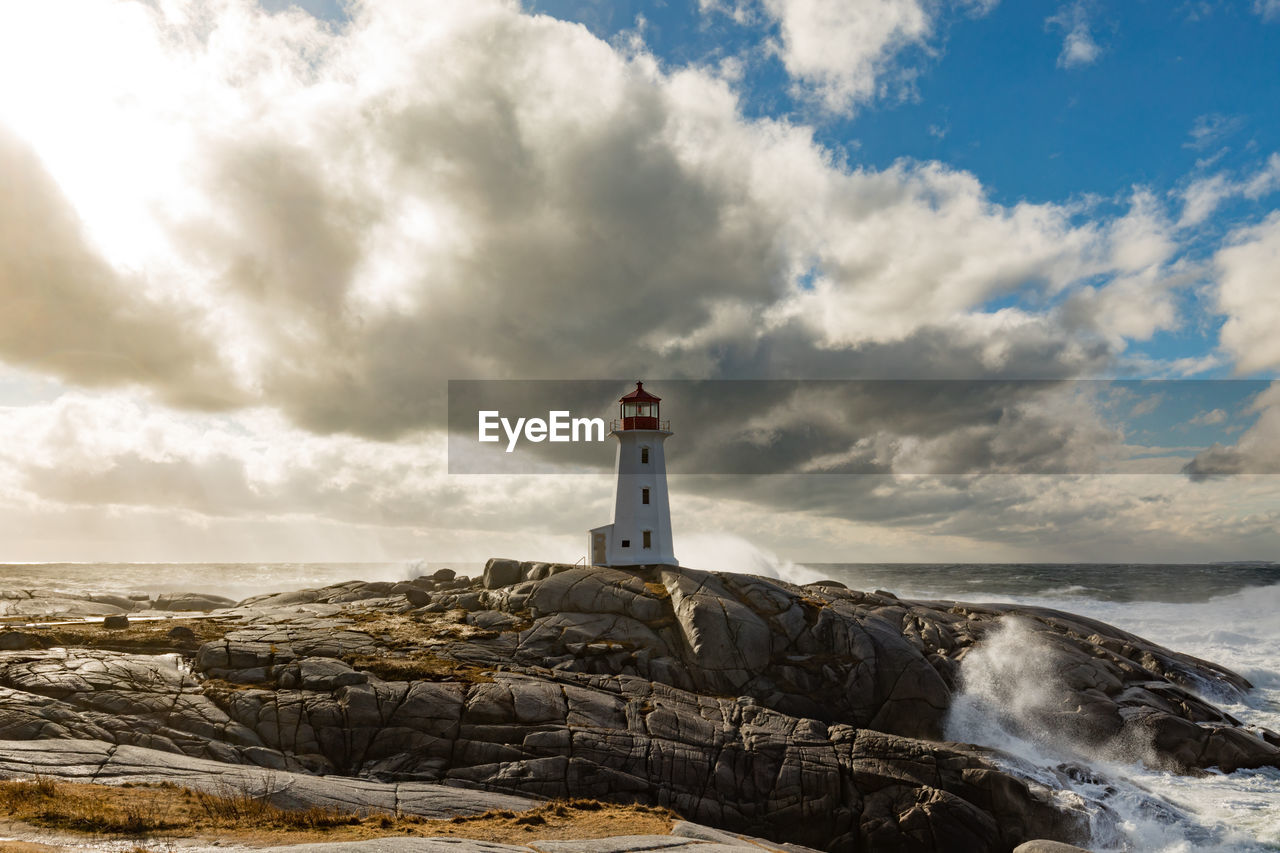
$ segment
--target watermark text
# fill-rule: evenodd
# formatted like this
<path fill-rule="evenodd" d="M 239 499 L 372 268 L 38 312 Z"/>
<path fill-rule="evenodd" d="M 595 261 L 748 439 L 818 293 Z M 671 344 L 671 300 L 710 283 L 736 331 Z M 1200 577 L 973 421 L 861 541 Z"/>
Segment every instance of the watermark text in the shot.
<path fill-rule="evenodd" d="M 517 417 L 514 423 L 497 410 L 480 410 L 478 414 L 478 441 L 483 442 L 498 442 L 502 439 L 498 432 L 499 428 L 505 434 L 507 442 L 505 452 L 512 453 L 521 437 L 530 442 L 604 442 L 606 432 L 604 418 L 574 418 L 568 410 L 549 411 L 547 419 Z"/>

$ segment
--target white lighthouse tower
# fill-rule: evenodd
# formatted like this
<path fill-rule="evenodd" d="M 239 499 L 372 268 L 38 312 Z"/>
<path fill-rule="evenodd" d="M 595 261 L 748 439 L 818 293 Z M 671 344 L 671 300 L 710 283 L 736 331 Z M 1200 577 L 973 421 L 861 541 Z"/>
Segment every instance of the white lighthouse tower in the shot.
<path fill-rule="evenodd" d="M 589 530 L 589 552 L 592 565 L 623 566 L 659 564 L 678 566 L 673 550 L 663 442 L 672 434 L 667 421 L 660 420 L 659 411 L 660 398 L 644 390 L 642 382 L 637 381 L 635 390 L 620 398 L 620 417 L 612 422 L 610 434 L 618 440 L 615 468 L 617 477 L 613 523 Z"/>

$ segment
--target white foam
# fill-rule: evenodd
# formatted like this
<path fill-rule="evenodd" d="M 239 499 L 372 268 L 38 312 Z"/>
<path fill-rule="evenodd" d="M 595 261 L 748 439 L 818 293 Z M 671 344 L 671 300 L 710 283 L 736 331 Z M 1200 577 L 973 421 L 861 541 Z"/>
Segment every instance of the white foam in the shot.
<path fill-rule="evenodd" d="M 963 687 L 948 718 L 946 737 L 1002 749 L 1044 775 L 1045 785 L 1063 785 L 1089 805 L 1094 817 L 1094 849 L 1155 852 L 1275 850 L 1280 844 L 1280 770 L 1270 768 L 1196 777 L 1151 770 L 1141 744 L 1114 744 L 1091 750 L 1059 730 L 1025 725 L 1025 721 L 1053 707 L 1061 689 L 1051 676 L 1053 648 L 1016 619 L 1010 619 L 966 656 L 961 668 Z M 1205 697 L 1244 722 L 1280 731 L 1280 621 L 1274 616 L 1280 606 L 1280 586 L 1247 589 L 1202 603 L 1108 602 L 1077 598 L 1065 603 L 1054 596 L 1003 597 L 1008 601 L 1059 608 L 1100 619 L 1162 645 L 1231 668 L 1253 681 L 1255 688 L 1242 695 L 1220 693 Z M 1061 776 L 1057 769 L 1068 762 L 1082 763 L 1100 776 L 1098 781 L 1074 781 Z"/>

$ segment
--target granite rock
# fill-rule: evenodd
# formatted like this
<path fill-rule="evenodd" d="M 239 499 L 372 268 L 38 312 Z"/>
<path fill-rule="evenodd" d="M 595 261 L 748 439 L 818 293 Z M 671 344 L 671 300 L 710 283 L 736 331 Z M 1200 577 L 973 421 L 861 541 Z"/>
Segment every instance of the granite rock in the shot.
<path fill-rule="evenodd" d="M 983 749 L 940 741 L 946 716 L 959 692 L 964 663 L 1015 618 L 1051 663 L 1052 701 L 1027 713 L 1022 725 L 1049 728 L 1085 748 L 1141 741 L 1148 763 L 1178 771 L 1277 765 L 1280 736 L 1244 726 L 1203 697 L 1248 690 L 1247 680 L 1211 663 L 1187 657 L 1097 621 L 1037 608 L 903 600 L 888 592 L 862 593 L 828 582 L 802 587 L 771 579 L 666 566 L 629 571 L 494 559 L 477 581 L 445 571 L 399 583 L 356 581 L 232 602 L 194 595 L 161 597 L 155 607 L 216 607 L 217 638 L 199 644 L 192 630 L 172 639 L 184 655 L 121 651 L 117 639 L 90 648 L 59 648 L 37 628 L 0 633 L 0 769 L 33 761 L 50 775 L 66 778 L 247 778 L 276 773 L 290 785 L 270 795 L 297 805 L 347 802 L 370 810 L 418 796 L 465 810 L 482 804 L 583 796 L 668 806 L 702 829 L 659 845 L 712 851 L 768 843 L 831 850 L 1010 850 L 1023 843 L 1088 842 L 1089 814 Z M 57 598 L 18 591 L 0 599 L 45 613 Z M 71 605 L 124 610 L 105 596 Z"/>

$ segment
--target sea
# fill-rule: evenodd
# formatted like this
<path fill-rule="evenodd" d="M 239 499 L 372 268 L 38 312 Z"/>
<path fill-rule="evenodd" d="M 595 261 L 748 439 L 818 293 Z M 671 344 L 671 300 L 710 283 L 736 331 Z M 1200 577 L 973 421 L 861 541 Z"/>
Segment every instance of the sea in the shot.
<path fill-rule="evenodd" d="M 1244 723 L 1280 732 L 1280 564 L 1260 562 L 1200 564 L 1014 564 L 792 563 L 761 551 L 744 565 L 699 567 L 736 569 L 800 583 L 831 578 L 859 590 L 885 590 L 907 599 L 1013 603 L 1053 608 L 1095 618 L 1172 649 L 1223 665 L 1246 677 L 1255 686 L 1244 694 L 1215 693 L 1206 684 L 1205 697 Z M 1054 732 L 1013 731 L 999 721 L 1052 696 L 1050 649 L 1038 647 L 1033 634 L 1014 620 L 966 657 L 961 669 L 963 685 L 947 724 L 947 738 L 999 749 L 997 761 L 1022 776 L 1036 779 L 1091 813 L 1094 832 L 1091 849 L 1102 851 L 1243 851 L 1280 851 L 1280 770 L 1273 768 L 1188 776 L 1152 769 L 1138 755 L 1114 751 L 1084 755 L 1077 744 L 1055 741 Z M 372 563 L 61 563 L 0 565 L 0 591 L 35 588 L 71 592 L 150 593 L 189 591 L 210 592 L 237 599 L 260 593 L 314 587 L 350 580 L 402 580 L 448 566 L 461 574 L 479 574 L 481 564 L 408 561 Z"/>

